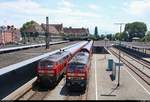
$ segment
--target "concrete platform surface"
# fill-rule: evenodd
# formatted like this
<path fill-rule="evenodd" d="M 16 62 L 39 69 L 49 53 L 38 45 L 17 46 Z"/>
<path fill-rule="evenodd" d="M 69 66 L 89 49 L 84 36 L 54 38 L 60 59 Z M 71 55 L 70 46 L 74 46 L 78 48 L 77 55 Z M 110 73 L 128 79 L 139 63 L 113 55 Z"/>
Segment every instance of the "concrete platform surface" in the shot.
<path fill-rule="evenodd" d="M 111 80 L 110 75 L 113 72 L 109 71 L 106 71 L 107 65 L 107 61 L 109 58 L 113 58 L 116 62 L 118 62 L 117 58 L 108 54 L 109 55 L 101 54 L 94 54 L 93 56 L 92 65 L 91 69 L 95 70 L 95 73 L 93 72 L 94 75 L 96 75 L 95 78 L 90 81 L 89 93 L 91 94 L 91 93 L 95 94 L 93 97 L 89 96 L 88 99 L 91 100 L 91 99 L 95 100 L 150 100 L 150 87 L 148 86 L 144 86 L 144 84 L 139 81 L 138 80 L 137 76 L 133 76 L 134 73 L 131 73 L 129 69 L 125 66 L 121 67 L 121 71 L 120 76 L 121 74 L 120 81 L 120 86 L 118 87 L 116 87 L 118 82 L 117 79 L 114 81 Z M 118 78 L 117 75 L 116 78 Z M 95 95 L 95 99 L 94 97 Z"/>

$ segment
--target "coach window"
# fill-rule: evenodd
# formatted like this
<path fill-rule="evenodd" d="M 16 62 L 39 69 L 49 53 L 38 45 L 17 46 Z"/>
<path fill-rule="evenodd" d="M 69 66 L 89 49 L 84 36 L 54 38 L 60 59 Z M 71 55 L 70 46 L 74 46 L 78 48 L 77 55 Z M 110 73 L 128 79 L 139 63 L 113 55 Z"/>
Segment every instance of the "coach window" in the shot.
<path fill-rule="evenodd" d="M 66 56 L 65 56 L 61 59 L 65 60 L 66 58 Z"/>

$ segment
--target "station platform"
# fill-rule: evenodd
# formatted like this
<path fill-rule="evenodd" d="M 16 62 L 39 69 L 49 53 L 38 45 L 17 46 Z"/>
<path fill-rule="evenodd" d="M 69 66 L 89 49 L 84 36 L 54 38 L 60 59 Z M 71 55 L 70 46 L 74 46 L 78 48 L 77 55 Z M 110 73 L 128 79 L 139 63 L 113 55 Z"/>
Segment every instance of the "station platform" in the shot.
<path fill-rule="evenodd" d="M 150 58 L 144 58 L 142 59 L 146 60 L 150 62 Z"/>
<path fill-rule="evenodd" d="M 118 60 L 115 56 L 108 54 L 93 54 L 91 70 L 89 87 L 88 92 L 88 100 L 125 100 L 150 100 L 150 86 L 149 86 L 140 80 L 138 76 L 137 76 L 129 69 L 125 66 L 125 65 L 121 67 L 120 74 L 120 85 L 121 86 L 117 87 L 118 80 L 118 75 L 116 76 L 116 80 L 112 81 L 110 77 L 112 71 L 106 71 L 107 67 L 108 59 L 111 58 L 116 62 L 118 62 Z M 117 69 L 116 74 L 118 74 L 118 70 Z"/>

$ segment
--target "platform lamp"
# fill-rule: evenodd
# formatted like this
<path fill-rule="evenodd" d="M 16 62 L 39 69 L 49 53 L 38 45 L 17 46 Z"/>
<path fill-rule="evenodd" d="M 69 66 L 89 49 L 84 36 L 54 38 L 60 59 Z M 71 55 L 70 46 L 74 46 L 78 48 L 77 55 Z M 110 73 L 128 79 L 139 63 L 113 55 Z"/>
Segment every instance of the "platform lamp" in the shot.
<path fill-rule="evenodd" d="M 120 65 L 119 66 L 118 71 L 118 82 L 117 87 L 121 86 L 120 85 Z M 120 35 L 122 31 L 122 26 L 127 23 L 115 23 L 116 25 L 120 25 Z M 119 63 L 120 64 L 121 54 L 120 49 L 119 50 Z M 119 46 L 121 46 L 121 38 L 119 41 Z"/>

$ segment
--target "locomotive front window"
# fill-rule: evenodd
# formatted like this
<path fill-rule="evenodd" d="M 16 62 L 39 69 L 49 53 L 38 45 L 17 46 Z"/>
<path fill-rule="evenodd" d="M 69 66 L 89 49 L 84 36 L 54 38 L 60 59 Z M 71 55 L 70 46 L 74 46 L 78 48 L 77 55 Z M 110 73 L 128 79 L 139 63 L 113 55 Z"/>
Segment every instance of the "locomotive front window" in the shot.
<path fill-rule="evenodd" d="M 40 63 L 40 67 L 43 68 L 52 68 L 53 66 L 53 62 L 45 61 L 41 62 Z"/>
<path fill-rule="evenodd" d="M 83 64 L 71 63 L 73 64 L 69 64 L 69 68 L 70 70 L 74 70 L 77 69 L 75 70 L 79 69 L 79 70 L 84 68 L 84 64 Z"/>
<path fill-rule="evenodd" d="M 54 66 L 50 63 L 48 63 L 47 66 L 48 68 L 52 68 Z"/>

